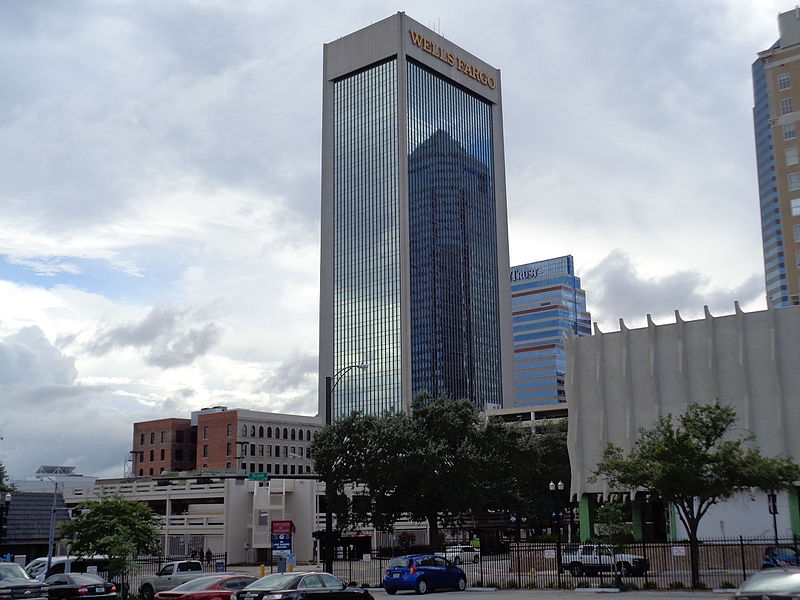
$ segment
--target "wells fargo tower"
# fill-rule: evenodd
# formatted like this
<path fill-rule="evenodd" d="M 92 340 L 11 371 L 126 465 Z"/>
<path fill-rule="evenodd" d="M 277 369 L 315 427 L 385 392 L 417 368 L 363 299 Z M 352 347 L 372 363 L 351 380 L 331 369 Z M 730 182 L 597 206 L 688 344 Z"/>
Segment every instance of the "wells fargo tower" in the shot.
<path fill-rule="evenodd" d="M 334 419 L 356 410 L 370 414 L 406 409 L 412 397 L 421 392 L 471 399 L 477 408 L 502 407 L 504 388 L 510 393 L 510 312 L 507 279 L 509 269 L 500 83 L 499 71 L 401 12 L 324 46 L 320 356 L 320 410 L 324 411 L 324 380 L 355 364 L 368 363 L 367 370 L 348 373 L 338 381 L 333 400 Z"/>

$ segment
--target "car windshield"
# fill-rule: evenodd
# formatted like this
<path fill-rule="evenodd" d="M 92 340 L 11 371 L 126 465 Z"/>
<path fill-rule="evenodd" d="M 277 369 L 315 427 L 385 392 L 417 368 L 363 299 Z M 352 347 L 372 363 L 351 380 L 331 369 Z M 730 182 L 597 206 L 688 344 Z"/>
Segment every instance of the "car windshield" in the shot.
<path fill-rule="evenodd" d="M 104 579 L 98 575 L 86 573 L 74 573 L 69 575 L 69 579 L 71 579 L 74 584 L 83 585 L 93 585 L 101 583 L 106 583 Z"/>
<path fill-rule="evenodd" d="M 410 559 L 402 557 L 403 558 L 393 558 L 389 560 L 388 566 L 389 568 L 396 567 L 410 567 Z"/>
<path fill-rule="evenodd" d="M 248 585 L 245 589 L 272 590 L 276 590 L 293 589 L 293 585 L 298 577 L 297 573 L 293 574 L 277 573 L 275 574 L 268 575 Z"/>
<path fill-rule="evenodd" d="M 207 576 L 194 579 L 186 582 L 176 587 L 171 591 L 185 591 L 204 590 L 224 578 L 224 576 Z"/>
<path fill-rule="evenodd" d="M 8 578 L 22 578 L 29 579 L 29 577 L 23 568 L 19 565 L 15 563 L 0 563 L 0 580 Z"/>

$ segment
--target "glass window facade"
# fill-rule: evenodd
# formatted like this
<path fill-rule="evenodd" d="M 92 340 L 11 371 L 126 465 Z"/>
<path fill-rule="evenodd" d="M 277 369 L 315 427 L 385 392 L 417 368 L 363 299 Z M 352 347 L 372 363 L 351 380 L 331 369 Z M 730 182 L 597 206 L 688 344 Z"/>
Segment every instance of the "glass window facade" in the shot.
<path fill-rule="evenodd" d="M 565 256 L 511 268 L 510 280 L 512 301 L 512 324 L 514 351 L 514 390 L 516 406 L 559 403 L 567 400 L 564 389 L 567 363 L 564 341 L 566 335 L 589 335 L 591 331 L 591 318 L 586 307 L 585 293 L 580 286 L 580 278 L 575 276 L 572 256 Z"/>
<path fill-rule="evenodd" d="M 397 61 L 390 60 L 340 79 L 334 83 L 334 229 L 333 236 L 334 254 L 333 373 L 347 366 L 367 362 L 369 366 L 364 376 L 354 373 L 342 378 L 335 390 L 332 417 L 337 418 L 356 410 L 377 413 L 402 410 L 401 385 L 400 284 L 398 206 Z"/>
<path fill-rule="evenodd" d="M 502 393 L 498 299 L 496 214 L 494 184 L 491 104 L 410 59 L 407 64 L 408 146 L 408 180 L 412 395 L 425 391 L 435 397 L 445 394 L 455 398 L 470 398 L 481 411 L 487 404 L 502 405 Z"/>

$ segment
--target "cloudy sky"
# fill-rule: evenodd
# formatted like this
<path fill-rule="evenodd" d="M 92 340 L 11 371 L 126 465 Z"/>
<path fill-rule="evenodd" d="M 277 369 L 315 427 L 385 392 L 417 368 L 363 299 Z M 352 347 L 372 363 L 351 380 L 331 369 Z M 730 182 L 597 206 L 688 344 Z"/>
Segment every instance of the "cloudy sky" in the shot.
<path fill-rule="evenodd" d="M 69 464 L 88 475 L 119 476 L 130 445 L 133 421 L 173 416 L 211 405 L 314 414 L 316 409 L 322 44 L 401 10 L 502 70 L 512 265 L 573 253 L 593 317 L 603 330 L 617 330 L 619 317 L 637 327 L 650 312 L 657 322 L 670 322 L 677 308 L 686 319 L 699 317 L 706 303 L 714 314 L 730 314 L 737 299 L 747 311 L 765 307 L 751 112 L 750 64 L 777 39 L 777 13 L 795 4 L 770 0 L 570 0 L 420 1 L 200 0 L 81 1 L 10 0 L 0 3 L 0 327 L 0 458 L 15 479 L 29 476 L 39 464 Z"/>

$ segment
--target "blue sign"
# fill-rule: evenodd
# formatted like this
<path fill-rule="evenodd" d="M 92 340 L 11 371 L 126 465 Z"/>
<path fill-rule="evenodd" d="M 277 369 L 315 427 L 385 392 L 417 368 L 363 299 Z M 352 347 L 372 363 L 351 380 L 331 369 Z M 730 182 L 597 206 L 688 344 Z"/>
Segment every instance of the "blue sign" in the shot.
<path fill-rule="evenodd" d="M 291 551 L 292 533 L 272 533 L 272 551 Z"/>

